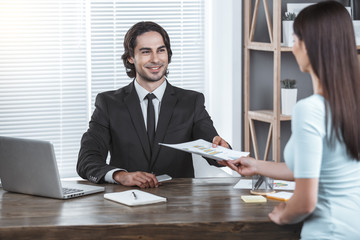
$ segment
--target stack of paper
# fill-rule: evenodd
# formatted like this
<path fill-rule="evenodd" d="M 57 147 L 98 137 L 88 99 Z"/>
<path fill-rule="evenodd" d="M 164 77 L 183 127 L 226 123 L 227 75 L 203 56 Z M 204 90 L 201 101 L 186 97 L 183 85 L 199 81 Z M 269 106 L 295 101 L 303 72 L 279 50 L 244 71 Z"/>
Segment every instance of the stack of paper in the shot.
<path fill-rule="evenodd" d="M 294 190 L 295 188 L 295 182 L 289 181 L 278 180 L 274 180 L 274 190 Z M 236 189 L 252 189 L 252 179 L 240 179 L 238 183 L 232 188 Z"/>
<path fill-rule="evenodd" d="M 153 194 L 138 190 L 129 190 L 121 192 L 109 193 L 104 194 L 104 198 L 113 201 L 129 206 L 138 206 L 142 205 L 158 203 L 162 202 L 166 202 L 167 200 L 166 198 L 158 196 Z"/>
<path fill-rule="evenodd" d="M 241 198 L 244 202 L 253 203 L 266 202 L 267 201 L 265 197 L 257 195 L 244 195 L 242 196 L 241 197 Z"/>
<path fill-rule="evenodd" d="M 291 192 L 287 192 L 282 191 L 275 193 L 267 194 L 266 197 L 272 199 L 284 201 L 287 201 L 292 197 L 293 193 Z"/>

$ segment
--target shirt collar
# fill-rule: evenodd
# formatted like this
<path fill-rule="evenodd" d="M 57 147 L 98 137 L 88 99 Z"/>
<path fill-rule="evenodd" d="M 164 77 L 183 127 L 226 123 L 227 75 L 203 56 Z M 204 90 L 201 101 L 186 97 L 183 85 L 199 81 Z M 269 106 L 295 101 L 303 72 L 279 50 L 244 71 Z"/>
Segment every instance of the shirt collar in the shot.
<path fill-rule="evenodd" d="M 150 93 L 137 82 L 135 78 L 134 84 L 135 88 L 135 89 L 139 97 L 140 101 L 143 101 L 147 94 Z M 167 85 L 166 80 L 158 87 L 151 93 L 155 94 L 156 98 L 161 102 L 163 96 Z"/>

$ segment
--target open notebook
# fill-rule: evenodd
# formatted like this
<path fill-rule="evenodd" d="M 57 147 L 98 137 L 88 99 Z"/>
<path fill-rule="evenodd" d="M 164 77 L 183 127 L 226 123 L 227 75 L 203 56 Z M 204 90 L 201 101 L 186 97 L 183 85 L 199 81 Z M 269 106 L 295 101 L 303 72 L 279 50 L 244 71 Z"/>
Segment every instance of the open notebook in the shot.
<path fill-rule="evenodd" d="M 66 199 L 103 191 L 105 187 L 87 185 L 83 184 L 61 183 L 59 175 L 53 146 L 50 142 L 28 139 L 13 138 L 0 136 L 0 177 L 3 189 L 7 191 L 41 196 L 62 199 Z"/>
<path fill-rule="evenodd" d="M 165 202 L 167 201 L 167 199 L 156 195 L 139 190 L 133 189 L 135 190 L 129 190 L 121 192 L 109 193 L 104 194 L 104 198 L 109 200 L 123 204 L 129 206 L 136 206 L 150 204 Z"/>

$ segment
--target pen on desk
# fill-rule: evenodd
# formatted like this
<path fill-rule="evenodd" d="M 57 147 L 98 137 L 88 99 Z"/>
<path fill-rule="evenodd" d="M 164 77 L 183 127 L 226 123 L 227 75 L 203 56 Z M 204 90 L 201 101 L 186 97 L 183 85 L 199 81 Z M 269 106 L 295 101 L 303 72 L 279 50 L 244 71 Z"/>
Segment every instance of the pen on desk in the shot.
<path fill-rule="evenodd" d="M 265 189 L 266 188 L 272 189 L 272 187 L 271 183 L 270 183 L 268 178 L 265 178 L 265 187 L 266 185 Z"/>
<path fill-rule="evenodd" d="M 135 193 L 136 192 L 132 192 L 132 194 L 135 200 L 137 199 L 137 197 Z"/>
<path fill-rule="evenodd" d="M 266 178 L 267 182 L 266 180 L 267 184 L 268 187 L 270 187 L 268 188 L 272 190 L 273 188 L 273 183 L 271 180 L 270 182 L 268 178 Z"/>
<path fill-rule="evenodd" d="M 264 180 L 264 176 L 260 176 L 256 183 L 255 184 L 254 188 L 257 189 L 260 187 Z"/>

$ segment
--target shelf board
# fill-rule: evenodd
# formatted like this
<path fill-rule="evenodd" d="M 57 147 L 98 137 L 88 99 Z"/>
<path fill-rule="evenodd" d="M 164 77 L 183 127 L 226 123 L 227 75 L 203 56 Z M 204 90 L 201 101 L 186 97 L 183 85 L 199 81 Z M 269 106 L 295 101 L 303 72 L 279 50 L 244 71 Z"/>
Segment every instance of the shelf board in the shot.
<path fill-rule="evenodd" d="M 258 42 L 249 42 L 248 46 L 246 47 L 249 49 L 253 50 L 268 51 L 272 51 L 274 50 L 271 44 L 272 43 Z"/>
<path fill-rule="evenodd" d="M 274 51 L 275 49 L 271 43 L 261 42 L 249 42 L 247 48 L 251 50 L 266 51 Z M 280 51 L 283 52 L 290 52 L 292 51 L 292 47 L 282 46 L 280 46 Z"/>
<path fill-rule="evenodd" d="M 274 51 L 275 48 L 273 47 L 271 43 L 261 42 L 249 42 L 247 48 L 251 50 L 268 51 Z M 281 46 L 280 52 L 290 52 L 292 51 L 292 47 L 285 46 Z M 360 45 L 358 45 L 357 48 L 357 50 L 360 50 Z"/>
<path fill-rule="evenodd" d="M 281 51 L 284 52 L 291 52 L 292 51 L 292 47 L 282 46 L 281 47 Z"/>
<path fill-rule="evenodd" d="M 271 110 L 258 110 L 254 111 L 248 111 L 248 114 L 249 118 L 254 120 L 266 122 L 273 122 L 275 118 L 274 112 Z M 290 121 L 291 119 L 291 115 L 284 115 L 280 114 L 280 121 Z"/>

